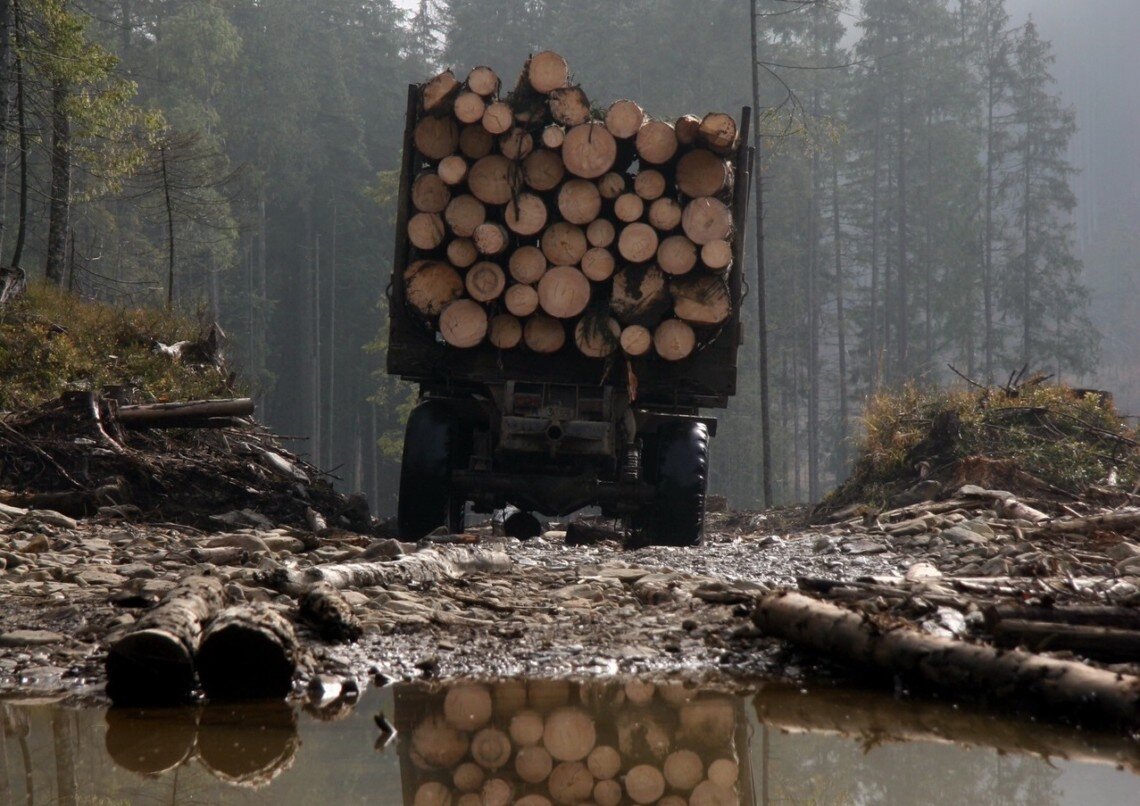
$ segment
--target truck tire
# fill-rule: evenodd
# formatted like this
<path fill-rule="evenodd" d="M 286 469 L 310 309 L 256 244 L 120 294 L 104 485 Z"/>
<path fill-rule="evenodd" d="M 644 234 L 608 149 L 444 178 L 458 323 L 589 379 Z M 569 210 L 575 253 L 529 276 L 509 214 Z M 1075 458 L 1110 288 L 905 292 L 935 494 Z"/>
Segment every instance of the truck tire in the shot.
<path fill-rule="evenodd" d="M 646 527 L 648 540 L 652 545 L 695 546 L 700 544 L 703 534 L 708 471 L 709 436 L 707 426 L 697 421 L 664 425 L 656 435 L 651 481 L 655 488 L 654 502 L 641 519 Z"/>
<path fill-rule="evenodd" d="M 446 526 L 453 534 L 462 531 L 465 501 L 456 498 L 451 489 L 451 473 L 461 452 L 461 438 L 460 425 L 450 408 L 441 401 L 429 400 L 420 404 L 410 413 L 406 427 L 401 467 L 397 522 L 401 539 L 409 541 L 419 540 L 440 526 Z"/>

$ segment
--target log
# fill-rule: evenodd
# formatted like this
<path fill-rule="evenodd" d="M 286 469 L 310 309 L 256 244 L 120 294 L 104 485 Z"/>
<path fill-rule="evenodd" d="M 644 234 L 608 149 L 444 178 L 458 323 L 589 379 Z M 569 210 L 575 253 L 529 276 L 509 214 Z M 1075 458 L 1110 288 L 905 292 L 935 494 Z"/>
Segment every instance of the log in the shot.
<path fill-rule="evenodd" d="M 459 237 L 451 240 L 447 247 L 447 257 L 450 264 L 457 268 L 466 268 L 472 265 L 478 258 L 479 254 L 473 241 L 466 237 Z"/>
<path fill-rule="evenodd" d="M 651 225 L 641 222 L 635 222 L 626 225 L 622 228 L 618 238 L 618 252 L 626 260 L 632 263 L 643 263 L 651 260 L 655 257 L 659 243 L 657 232 Z"/>
<path fill-rule="evenodd" d="M 685 115 L 677 119 L 674 126 L 678 141 L 681 145 L 690 146 L 696 142 L 698 132 L 700 125 L 700 119 L 692 115 Z"/>
<path fill-rule="evenodd" d="M 525 708 L 527 692 L 525 683 L 518 680 L 505 680 L 496 684 L 493 691 L 493 697 L 495 716 L 501 719 L 511 718 Z"/>
<path fill-rule="evenodd" d="M 538 314 L 527 321 L 524 327 L 524 341 L 527 347 L 538 354 L 552 354 L 561 349 L 565 343 L 566 336 L 564 327 L 559 320 L 540 314 Z"/>
<path fill-rule="evenodd" d="M 608 172 L 597 180 L 597 185 L 600 193 L 603 199 L 612 200 L 616 198 L 626 191 L 626 179 L 623 174 L 615 172 Z"/>
<path fill-rule="evenodd" d="M 661 198 L 652 202 L 649 209 L 648 218 L 649 223 L 660 232 L 669 232 L 676 229 L 680 225 L 682 218 L 682 208 L 679 202 L 671 198 Z"/>
<path fill-rule="evenodd" d="M 428 251 L 433 250 L 443 242 L 446 236 L 446 230 L 443 219 L 439 214 L 419 212 L 412 216 L 407 225 L 408 238 L 412 245 L 421 250 Z"/>
<path fill-rule="evenodd" d="M 694 751 L 687 749 L 680 749 L 667 756 L 663 765 L 663 774 L 670 788 L 685 792 L 689 792 L 704 779 L 704 763 L 700 756 Z"/>
<path fill-rule="evenodd" d="M 641 162 L 657 165 L 668 163 L 675 155 L 678 149 L 678 143 L 673 125 L 664 121 L 648 120 L 638 131 L 635 142 L 638 156 Z"/>
<path fill-rule="evenodd" d="M 553 51 L 541 51 L 530 56 L 524 69 L 526 79 L 530 87 L 536 92 L 546 95 L 556 89 L 566 86 L 569 78 L 569 70 L 566 60 L 560 55 Z"/>
<path fill-rule="evenodd" d="M 529 784 L 538 784 L 547 779 L 553 768 L 553 760 L 548 751 L 540 745 L 532 745 L 520 748 L 515 757 L 515 770 L 519 778 Z"/>
<path fill-rule="evenodd" d="M 501 778 L 495 778 L 487 781 L 484 785 L 482 792 L 482 806 L 509 806 L 514 798 L 514 790 L 512 785 L 507 781 Z"/>
<path fill-rule="evenodd" d="M 615 138 L 628 139 L 636 135 L 645 121 L 645 112 L 635 101 L 625 99 L 616 101 L 610 105 L 606 112 L 605 121 L 606 128 Z"/>
<path fill-rule="evenodd" d="M 573 175 L 588 179 L 596 179 L 603 176 L 613 167 L 617 154 L 617 146 L 615 140 L 602 123 L 588 122 L 571 128 L 566 134 L 561 153 L 566 169 Z"/>
<path fill-rule="evenodd" d="M 644 200 L 639 196 L 634 193 L 623 193 L 614 200 L 614 215 L 620 221 L 627 223 L 631 223 L 640 219 L 644 212 L 645 207 Z"/>
<path fill-rule="evenodd" d="M 614 241 L 616 237 L 616 231 L 614 225 L 606 219 L 598 219 L 591 221 L 587 227 L 586 232 L 587 240 L 590 246 L 600 248 L 609 247 Z"/>
<path fill-rule="evenodd" d="M 654 322 L 671 306 L 671 302 L 663 273 L 656 266 L 629 266 L 617 272 L 614 276 L 614 282 L 611 299 L 611 307 L 617 319 L 624 324 L 635 324 Z"/>
<path fill-rule="evenodd" d="M 1124 533 L 1140 527 L 1140 509 L 1129 511 L 1119 511 L 1078 518 L 1057 518 L 1042 527 L 1031 530 L 1026 534 L 1041 535 L 1074 534 L 1084 534 L 1101 531 Z"/>
<path fill-rule="evenodd" d="M 578 86 L 568 86 L 554 89 L 550 93 L 548 103 L 552 118 L 555 122 L 564 126 L 571 127 L 585 123 L 590 119 L 590 103 L 584 91 Z"/>
<path fill-rule="evenodd" d="M 613 254 L 607 249 L 596 247 L 587 250 L 581 261 L 581 269 L 588 279 L 595 282 L 603 282 L 611 277 L 616 266 Z"/>
<path fill-rule="evenodd" d="M 652 201 L 662 196 L 667 188 L 667 181 L 665 177 L 660 171 L 653 169 L 644 169 L 637 174 L 634 179 L 634 192 L 645 201 Z"/>
<path fill-rule="evenodd" d="M 494 138 L 481 124 L 464 126 L 460 133 L 458 146 L 462 155 L 472 160 L 477 160 L 490 154 L 494 145 Z"/>
<path fill-rule="evenodd" d="M 357 640 L 363 633 L 363 628 L 352 607 L 340 592 L 326 584 L 317 584 L 302 597 L 299 607 L 299 614 L 302 619 L 315 627 L 323 640 L 333 642 Z"/>
<path fill-rule="evenodd" d="M 620 772 L 622 759 L 620 754 L 614 747 L 607 745 L 597 745 L 588 755 L 586 760 L 587 768 L 596 779 L 603 780 L 613 779 Z"/>
<path fill-rule="evenodd" d="M 620 345 L 621 326 L 615 319 L 604 317 L 591 317 L 587 315 L 576 324 L 575 331 L 575 343 L 581 353 L 592 358 L 604 358 L 616 351 Z"/>
<path fill-rule="evenodd" d="M 437 174 L 446 186 L 455 186 L 461 184 L 466 178 L 468 170 L 467 160 L 461 155 L 453 154 L 442 159 L 437 166 Z"/>
<path fill-rule="evenodd" d="M 269 573 L 265 581 L 277 590 L 293 595 L 301 595 L 317 584 L 325 582 L 337 589 L 365 588 L 374 586 L 387 587 L 394 585 L 425 585 L 459 578 L 471 572 L 500 573 L 512 569 L 512 561 L 507 555 L 499 551 L 475 548 L 440 546 L 385 561 L 318 565 L 302 571 L 280 568 Z"/>
<path fill-rule="evenodd" d="M 537 191 L 544 192 L 549 191 L 558 186 L 565 174 L 565 167 L 559 153 L 547 149 L 538 149 L 531 153 L 523 162 L 523 180 L 527 186 Z"/>
<path fill-rule="evenodd" d="M 593 791 L 595 780 L 583 763 L 576 762 L 563 762 L 554 767 L 549 777 L 547 784 L 548 790 L 554 803 L 571 805 L 584 803 L 588 801 Z"/>
<path fill-rule="evenodd" d="M 476 227 L 472 239 L 477 251 L 483 256 L 493 256 L 505 252 L 509 244 L 510 237 L 506 228 L 501 224 L 490 222 L 485 222 Z"/>
<path fill-rule="evenodd" d="M 499 349 L 512 349 L 522 342 L 522 325 L 518 318 L 510 314 L 498 314 L 492 318 L 489 324 L 489 331 L 488 338 L 492 345 Z"/>
<path fill-rule="evenodd" d="M 492 68 L 485 66 L 476 66 L 467 74 L 466 83 L 468 89 L 484 97 L 490 97 L 497 94 L 501 85 L 500 78 Z"/>
<path fill-rule="evenodd" d="M 448 724 L 442 714 L 432 714 L 415 726 L 411 736 L 411 750 L 431 769 L 452 770 L 468 752 L 469 742 L 465 733 Z"/>
<path fill-rule="evenodd" d="M 466 238 L 472 237 L 477 227 L 486 221 L 486 209 L 482 202 L 468 193 L 452 198 L 444 213 L 444 219 L 453 234 L 459 237 Z"/>
<path fill-rule="evenodd" d="M 652 701 L 657 687 L 651 682 L 644 681 L 636 679 L 631 679 L 624 684 L 623 688 L 623 692 L 628 702 L 633 705 L 638 706 L 642 706 L 647 704 Z"/>
<path fill-rule="evenodd" d="M 695 787 L 689 799 L 690 806 L 736 806 L 739 802 L 738 794 L 733 790 L 723 787 L 706 779 Z"/>
<path fill-rule="evenodd" d="M 659 325 L 654 332 L 654 346 L 658 355 L 668 361 L 677 361 L 682 360 L 690 355 L 695 347 L 695 333 L 688 324 L 677 319 L 667 319 Z"/>
<path fill-rule="evenodd" d="M 1084 657 L 1108 663 L 1135 661 L 1140 655 L 1140 631 L 1090 625 L 1078 625 L 1031 621 L 1018 619 L 1003 619 L 990 627 L 997 645 L 1003 647 L 1020 646 L 1035 652 L 1054 652 L 1069 651 Z"/>
<path fill-rule="evenodd" d="M 660 770 L 650 764 L 642 764 L 634 767 L 627 772 L 625 778 L 625 786 L 627 794 L 634 803 L 645 804 L 656 802 L 665 793 L 665 780 Z"/>
<path fill-rule="evenodd" d="M 482 768 L 493 771 L 500 769 L 509 761 L 513 749 L 509 737 L 502 731 L 492 726 L 481 730 L 473 736 L 470 749 L 471 755 L 475 762 Z"/>
<path fill-rule="evenodd" d="M 682 229 L 689 238 L 699 245 L 703 245 L 713 240 L 725 240 L 733 229 L 732 211 L 722 202 L 712 197 L 702 197 L 691 201 L 685 206 L 682 217 Z"/>
<path fill-rule="evenodd" d="M 462 792 L 479 792 L 486 778 L 486 773 L 480 765 L 474 762 L 464 762 L 455 768 L 452 777 L 452 782 L 456 789 Z M 472 744 L 472 755 L 474 758 L 474 738 Z M 476 802 L 481 802 L 477 795 Z"/>
<path fill-rule="evenodd" d="M 734 788 L 739 777 L 739 765 L 731 759 L 725 758 L 718 758 L 709 765 L 708 772 L 708 780 L 726 789 L 730 789 Z"/>
<path fill-rule="evenodd" d="M 413 182 L 411 190 L 411 201 L 417 211 L 427 213 L 442 213 L 451 199 L 451 191 L 439 174 L 434 171 L 426 171 L 417 176 Z"/>
<path fill-rule="evenodd" d="M 226 604 L 222 583 L 217 577 L 192 576 L 182 580 L 179 585 L 167 593 L 157 607 L 144 615 L 132 630 L 110 647 L 106 661 L 107 693 L 114 705 L 176 705 L 189 701 L 195 686 L 194 657 L 198 647 L 203 625 Z"/>
<path fill-rule="evenodd" d="M 542 739 L 543 745 L 553 759 L 565 762 L 572 762 L 584 760 L 596 744 L 596 730 L 593 718 L 583 710 L 576 707 L 562 707 L 554 710 L 546 717 Z"/>
<path fill-rule="evenodd" d="M 571 179 L 560 188 L 558 196 L 558 209 L 564 220 L 569 223 L 577 225 L 587 225 L 597 219 L 601 211 L 602 203 L 602 197 L 595 183 L 584 179 Z"/>
<path fill-rule="evenodd" d="M 534 140 L 531 134 L 524 129 L 515 127 L 501 136 L 499 142 L 501 152 L 508 160 L 517 161 L 525 159 L 534 149 Z"/>
<path fill-rule="evenodd" d="M 504 304 L 508 311 L 515 316 L 521 318 L 529 316 L 537 310 L 539 305 L 539 297 L 538 292 L 533 286 L 521 283 L 510 286 L 504 294 Z"/>
<path fill-rule="evenodd" d="M 487 312 L 474 300 L 461 299 L 453 302 L 444 309 L 440 316 L 439 331 L 446 343 L 453 347 L 465 349 L 474 347 L 481 343 L 486 335 L 488 327 Z"/>
<path fill-rule="evenodd" d="M 452 793 L 445 784 L 435 781 L 429 781 L 422 784 L 417 788 L 411 806 L 451 806 L 453 799 Z"/>
<path fill-rule="evenodd" d="M 560 149 L 565 139 L 565 128 L 556 124 L 550 124 L 545 127 L 541 135 L 541 142 L 544 147 L 550 149 Z"/>
<path fill-rule="evenodd" d="M 711 150 L 720 154 L 727 154 L 733 151 L 737 143 L 737 125 L 735 119 L 729 114 L 717 112 L 710 112 L 702 119 L 698 129 L 698 139 Z"/>
<path fill-rule="evenodd" d="M 480 261 L 472 266 L 468 271 L 465 278 L 465 286 L 470 297 L 479 302 L 489 302 L 499 297 L 503 292 L 506 286 L 506 278 L 504 272 L 497 264 L 487 261 Z"/>
<path fill-rule="evenodd" d="M 494 136 L 502 135 L 511 130 L 515 123 L 514 114 L 510 105 L 504 101 L 493 101 L 487 105 L 481 120 L 482 127 L 490 134 Z"/>
<path fill-rule="evenodd" d="M 508 262 L 508 268 L 512 277 L 520 283 L 536 283 L 541 278 L 547 267 L 547 259 L 540 248 L 528 245 L 516 249 L 511 255 Z"/>
<path fill-rule="evenodd" d="M 459 730 L 475 731 L 487 725 L 492 715 L 492 700 L 490 690 L 484 685 L 469 683 L 461 683 L 449 687 L 444 699 L 443 712 L 446 723 Z"/>
<path fill-rule="evenodd" d="M 459 127 L 455 120 L 449 117 L 426 117 L 421 119 L 414 129 L 413 140 L 416 149 L 425 159 L 437 161 L 454 153 L 459 144 Z"/>
<path fill-rule="evenodd" d="M 426 113 L 438 115 L 448 111 L 461 85 L 449 68 L 430 79 L 420 87 L 420 93 L 421 109 Z"/>
<path fill-rule="evenodd" d="M 995 702 L 1022 701 L 1053 717 L 1067 716 L 1083 723 L 1106 723 L 1136 727 L 1140 718 L 1140 678 L 1096 669 L 1075 662 L 1048 658 L 1021 651 L 1005 651 L 925 634 L 904 627 L 884 631 L 863 616 L 794 592 L 763 597 L 753 615 L 754 623 L 766 634 L 824 654 L 835 660 L 912 678 L 932 687 L 970 694 L 991 693 Z"/>
<path fill-rule="evenodd" d="M 462 124 L 480 124 L 486 109 L 486 102 L 482 96 L 472 91 L 458 93 L 454 103 L 453 114 Z"/>
<path fill-rule="evenodd" d="M 242 417 L 251 416 L 254 412 L 254 401 L 250 398 L 225 399 L 118 406 L 115 417 L 123 425 L 139 426 L 152 423 L 160 425 L 163 421 L 221 417 Z"/>
<path fill-rule="evenodd" d="M 696 265 L 698 253 L 697 246 L 684 235 L 674 235 L 663 239 L 659 245 L 656 257 L 658 267 L 668 275 L 677 276 L 688 274 Z"/>
<path fill-rule="evenodd" d="M 621 347 L 626 354 L 635 357 L 643 356 L 652 348 L 653 342 L 652 335 L 646 327 L 639 325 L 630 325 L 622 330 L 620 341 Z"/>
<path fill-rule="evenodd" d="M 480 201 L 487 204 L 503 205 L 512 199 L 513 188 L 511 164 L 507 158 L 501 155 L 488 155 L 475 162 L 469 170 L 467 180 L 468 187 L 472 195 Z"/>
<path fill-rule="evenodd" d="M 725 160 L 708 150 L 699 148 L 690 151 L 681 157 L 677 164 L 676 183 L 681 192 L 692 198 L 720 195 L 730 189 L 732 184 L 732 175 L 731 168 Z"/>
<path fill-rule="evenodd" d="M 508 729 L 511 739 L 518 745 L 523 747 L 536 745 L 541 742 L 544 730 L 544 721 L 541 715 L 533 710 L 523 710 L 513 716 L 509 724 Z"/>
<path fill-rule="evenodd" d="M 619 806 L 623 796 L 623 792 L 620 784 L 614 780 L 601 780 L 596 782 L 593 791 L 593 796 L 594 802 L 600 806 Z"/>
<path fill-rule="evenodd" d="M 203 632 L 196 657 L 196 665 L 203 689 L 210 699 L 251 699 L 284 697 L 291 691 L 293 678 L 297 665 L 299 650 L 292 624 L 265 603 L 230 607 L 217 615 Z"/>
<path fill-rule="evenodd" d="M 701 273 L 678 280 L 672 284 L 671 290 L 674 301 L 674 313 L 680 319 L 697 326 L 712 326 L 721 324 L 729 319 L 733 313 L 733 308 L 730 289 L 724 279 L 718 275 Z"/>
<path fill-rule="evenodd" d="M 579 269 L 566 265 L 553 267 L 545 272 L 538 285 L 539 306 L 550 316 L 560 319 L 572 318 L 582 313 L 590 301 L 591 291 L 589 280 Z"/>
<path fill-rule="evenodd" d="M 587 240 L 585 234 L 581 228 L 575 225 L 564 222 L 557 222 L 546 229 L 541 238 L 541 246 L 543 254 L 554 265 L 572 266 L 578 264 L 588 248 Z"/>
<path fill-rule="evenodd" d="M 1140 630 L 1140 609 L 1126 606 L 1091 605 L 1063 606 L 1039 606 L 999 605 L 986 607 L 983 612 L 988 626 L 992 626 L 1002 620 L 1020 620 L 1078 625 L 1087 625 L 1136 630 Z"/>
<path fill-rule="evenodd" d="M 682 706 L 679 712 L 679 737 L 690 742 L 699 742 L 701 747 L 707 750 L 715 750 L 719 748 L 728 748 L 732 745 L 737 725 L 737 715 L 733 701 L 725 697 L 713 696 L 694 700 Z"/>
<path fill-rule="evenodd" d="M 406 301 L 417 311 L 424 316 L 431 317 L 437 316 L 450 303 L 462 295 L 464 286 L 463 281 L 458 272 L 448 264 L 439 261 L 421 260 L 412 263 L 405 270 L 404 276 Z"/>
<path fill-rule="evenodd" d="M 730 242 L 723 240 L 712 240 L 702 246 L 700 255 L 702 264 L 709 270 L 717 272 L 724 272 L 731 267 L 733 259 L 733 248 Z"/>

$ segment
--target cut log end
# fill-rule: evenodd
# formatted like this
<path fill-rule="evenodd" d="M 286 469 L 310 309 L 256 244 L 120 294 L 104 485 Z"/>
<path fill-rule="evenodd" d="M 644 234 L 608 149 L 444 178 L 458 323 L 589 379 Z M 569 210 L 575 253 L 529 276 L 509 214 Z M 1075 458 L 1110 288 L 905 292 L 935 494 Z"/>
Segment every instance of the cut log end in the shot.
<path fill-rule="evenodd" d="M 460 299 L 447 306 L 440 315 L 439 331 L 446 343 L 456 348 L 467 349 L 474 347 L 481 343 L 487 334 L 488 322 L 486 313 L 480 304 L 472 300 Z"/>
<path fill-rule="evenodd" d="M 531 55 L 526 66 L 526 78 L 531 88 L 538 93 L 547 94 L 556 89 L 567 86 L 569 76 L 569 68 L 565 58 L 553 51 L 544 51 Z"/>
<path fill-rule="evenodd" d="M 544 274 L 538 285 L 539 304 L 543 311 L 553 317 L 560 319 L 572 318 L 582 313 L 589 302 L 591 293 L 589 279 L 578 269 L 568 265 L 554 266 Z"/>
<path fill-rule="evenodd" d="M 663 121 L 649 120 L 639 130 L 636 136 L 636 147 L 639 158 L 646 163 L 657 165 L 668 163 L 674 156 L 678 149 L 678 142 L 673 125 Z"/>
<path fill-rule="evenodd" d="M 620 338 L 621 347 L 626 354 L 633 357 L 639 357 L 648 353 L 653 345 L 653 338 L 648 328 L 640 325 L 632 325 L 623 329 Z"/>
<path fill-rule="evenodd" d="M 562 156 L 566 169 L 576 176 L 588 179 L 596 179 L 604 175 L 613 167 L 617 154 L 616 141 L 602 123 L 588 122 L 571 128 L 567 133 L 562 148 Z"/>
<path fill-rule="evenodd" d="M 648 224 L 641 222 L 635 222 L 623 227 L 618 238 L 618 252 L 626 260 L 632 263 L 642 263 L 652 260 L 656 254 L 659 245 L 657 231 Z"/>
<path fill-rule="evenodd" d="M 552 354 L 561 349 L 565 343 L 566 337 L 565 329 L 560 321 L 548 316 L 538 314 L 528 320 L 524 328 L 524 342 L 529 349 L 540 354 Z"/>
<path fill-rule="evenodd" d="M 668 319 L 661 323 L 657 328 L 654 334 L 654 346 L 658 354 L 664 359 L 672 362 L 679 361 L 691 355 L 695 347 L 695 334 L 692 328 L 686 323 L 677 319 Z"/>
<path fill-rule="evenodd" d="M 488 302 L 496 299 L 501 296 L 506 286 L 506 280 L 504 272 L 497 264 L 486 261 L 482 261 L 473 265 L 468 271 L 465 278 L 465 286 L 471 298 L 479 302 Z"/>
<path fill-rule="evenodd" d="M 615 137 L 621 139 L 628 139 L 634 137 L 643 125 L 645 118 L 644 110 L 634 101 L 622 99 L 611 104 L 606 113 L 605 122 L 607 129 Z"/>
<path fill-rule="evenodd" d="M 547 259 L 542 250 L 537 247 L 528 245 L 516 249 L 509 258 L 508 266 L 511 277 L 520 283 L 537 283 L 545 272 L 548 264 Z"/>
<path fill-rule="evenodd" d="M 484 97 L 491 97 L 498 93 L 501 85 L 500 78 L 492 68 L 485 66 L 478 66 L 469 71 L 466 81 L 468 89 Z"/>
<path fill-rule="evenodd" d="M 517 347 L 522 341 L 523 331 L 521 322 L 512 314 L 499 314 L 492 318 L 489 325 L 489 332 L 488 337 L 491 344 L 502 350 L 508 350 Z"/>
<path fill-rule="evenodd" d="M 602 198 L 596 183 L 583 179 L 571 179 L 564 184 L 559 191 L 558 198 L 558 208 L 564 220 L 574 225 L 586 225 L 597 219 L 601 211 L 602 203 Z"/>
<path fill-rule="evenodd" d="M 620 345 L 621 327 L 615 319 L 604 316 L 591 316 L 587 315 L 578 322 L 575 329 L 575 343 L 581 353 L 592 358 L 604 358 L 614 353 Z"/>

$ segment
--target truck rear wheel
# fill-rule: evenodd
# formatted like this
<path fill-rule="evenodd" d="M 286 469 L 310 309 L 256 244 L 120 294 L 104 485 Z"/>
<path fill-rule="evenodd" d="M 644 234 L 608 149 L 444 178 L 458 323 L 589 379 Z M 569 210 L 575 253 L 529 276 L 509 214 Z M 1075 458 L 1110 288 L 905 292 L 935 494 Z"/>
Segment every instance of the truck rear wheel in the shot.
<path fill-rule="evenodd" d="M 451 488 L 451 472 L 462 452 L 460 425 L 450 408 L 441 401 L 429 400 L 420 404 L 410 413 L 406 427 L 401 469 L 397 519 L 400 536 L 405 540 L 419 540 L 442 525 L 454 533 L 462 531 L 465 501 L 456 497 Z"/>
<path fill-rule="evenodd" d="M 654 500 L 638 520 L 645 526 L 647 540 L 653 545 L 692 546 L 699 545 L 703 536 L 708 470 L 709 437 L 707 426 L 697 421 L 664 425 L 655 436 L 650 481 L 655 487 Z"/>

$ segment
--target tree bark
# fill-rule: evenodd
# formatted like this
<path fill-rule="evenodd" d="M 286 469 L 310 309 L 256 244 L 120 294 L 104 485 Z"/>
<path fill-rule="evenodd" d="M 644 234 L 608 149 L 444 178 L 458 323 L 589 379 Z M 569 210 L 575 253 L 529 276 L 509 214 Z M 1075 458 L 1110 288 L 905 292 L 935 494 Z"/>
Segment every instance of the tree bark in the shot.
<path fill-rule="evenodd" d="M 674 299 L 674 312 L 678 318 L 694 325 L 711 326 L 722 324 L 731 317 L 733 309 L 730 291 L 723 277 L 708 273 L 699 273 L 674 281 L 671 286 L 671 292 Z"/>
<path fill-rule="evenodd" d="M 315 627 L 323 640 L 336 642 L 355 640 L 363 634 L 363 629 L 351 606 L 340 592 L 331 586 L 321 583 L 313 587 L 302 597 L 299 608 L 301 618 Z"/>

